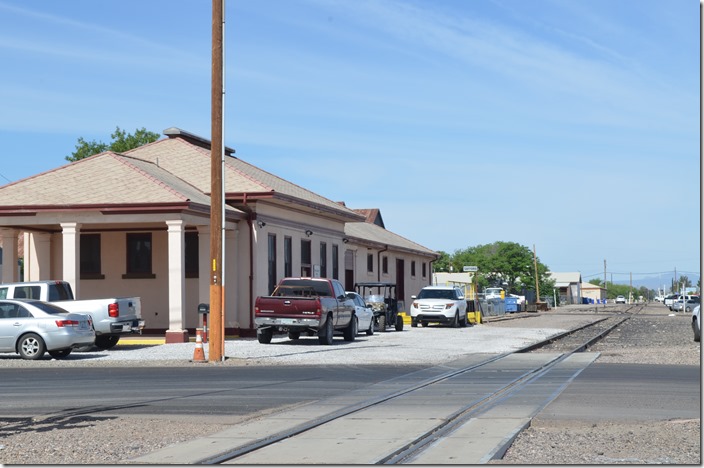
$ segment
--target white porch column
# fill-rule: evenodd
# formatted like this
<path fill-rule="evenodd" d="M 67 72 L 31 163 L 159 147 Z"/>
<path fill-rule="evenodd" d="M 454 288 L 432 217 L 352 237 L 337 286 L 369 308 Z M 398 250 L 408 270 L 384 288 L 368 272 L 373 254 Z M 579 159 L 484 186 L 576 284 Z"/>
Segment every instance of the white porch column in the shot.
<path fill-rule="evenodd" d="M 181 219 L 180 220 L 166 221 L 168 236 L 168 296 L 169 318 L 169 328 L 166 332 L 166 343 L 180 343 L 188 341 L 188 333 L 185 327 L 186 312 L 185 309 L 185 282 L 184 223 Z"/>
<path fill-rule="evenodd" d="M 16 282 L 18 281 L 18 237 L 19 231 L 15 229 L 0 229 L 0 235 L 2 239 L 2 251 L 3 255 L 2 262 L 2 270 L 0 280 L 5 283 Z"/>
<path fill-rule="evenodd" d="M 62 279 L 70 283 L 75 298 L 80 298 L 79 290 L 80 268 L 80 224 L 74 222 L 70 223 L 61 223 L 62 233 L 62 260 L 63 272 Z"/>

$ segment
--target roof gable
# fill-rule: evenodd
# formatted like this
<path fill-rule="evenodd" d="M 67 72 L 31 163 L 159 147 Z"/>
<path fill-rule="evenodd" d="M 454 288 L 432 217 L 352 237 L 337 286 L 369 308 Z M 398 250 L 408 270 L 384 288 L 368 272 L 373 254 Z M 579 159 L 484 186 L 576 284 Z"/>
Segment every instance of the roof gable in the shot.
<path fill-rule="evenodd" d="M 165 171 L 151 164 L 111 152 L 106 152 L 0 187 L 0 206 L 22 206 L 26 207 L 56 205 L 60 206 L 182 203 L 190 202 L 209 204 L 209 197 Z"/>
<path fill-rule="evenodd" d="M 377 208 L 373 208 L 371 209 L 354 209 L 354 211 L 366 217 L 366 222 L 369 223 L 375 224 L 385 229 L 385 225 L 379 209 Z"/>
<path fill-rule="evenodd" d="M 562 283 L 568 283 L 566 284 L 575 283 L 579 284 L 582 282 L 581 273 L 577 272 L 549 272 L 550 277 L 555 280 L 555 282 L 559 284 Z"/>

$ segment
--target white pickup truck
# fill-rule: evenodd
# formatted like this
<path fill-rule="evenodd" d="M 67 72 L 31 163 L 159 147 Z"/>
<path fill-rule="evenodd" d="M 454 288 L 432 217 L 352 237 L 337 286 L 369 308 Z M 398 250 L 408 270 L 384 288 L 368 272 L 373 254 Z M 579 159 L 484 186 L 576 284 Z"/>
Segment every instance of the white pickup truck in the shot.
<path fill-rule="evenodd" d="M 121 297 L 101 299 L 75 300 L 70 284 L 64 281 L 51 280 L 53 281 L 38 281 L 0 284 L 0 299 L 35 299 L 52 303 L 70 312 L 88 313 L 92 318 L 96 334 L 95 345 L 102 349 L 108 349 L 115 346 L 122 335 L 134 333 L 141 333 L 145 323 L 141 318 L 141 299 L 137 297 Z"/>

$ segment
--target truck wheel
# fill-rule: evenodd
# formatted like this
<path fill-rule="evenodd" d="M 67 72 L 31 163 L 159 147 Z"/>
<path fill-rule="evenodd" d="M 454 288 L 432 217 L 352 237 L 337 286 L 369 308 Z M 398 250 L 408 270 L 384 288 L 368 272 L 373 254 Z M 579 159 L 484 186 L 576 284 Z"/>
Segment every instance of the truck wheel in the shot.
<path fill-rule="evenodd" d="M 332 317 L 328 315 L 324 329 L 319 333 L 319 344 L 326 345 L 331 345 L 333 340 L 334 329 L 333 328 Z"/>
<path fill-rule="evenodd" d="M 379 318 L 378 322 L 378 326 L 379 332 L 386 332 L 387 321 L 385 315 L 380 315 Z"/>
<path fill-rule="evenodd" d="M 264 344 L 268 344 L 271 342 L 273 335 L 273 330 L 270 328 L 261 328 L 257 329 L 257 338 L 259 343 Z"/>
<path fill-rule="evenodd" d="M 353 315 L 351 318 L 349 325 L 345 329 L 343 333 L 344 340 L 349 342 L 354 341 L 358 332 L 358 322 L 357 317 Z"/>
<path fill-rule="evenodd" d="M 116 335 L 100 335 L 96 337 L 95 342 L 95 346 L 101 349 L 105 350 L 113 348 L 119 341 L 120 337 Z"/>
<path fill-rule="evenodd" d="M 18 344 L 18 352 L 23 359 L 34 360 L 38 360 L 44 355 L 46 347 L 41 337 L 33 333 L 29 333 L 21 338 Z"/>
<path fill-rule="evenodd" d="M 403 317 L 398 315 L 396 317 L 395 326 L 395 330 L 398 331 L 402 331 L 404 326 L 403 319 Z"/>

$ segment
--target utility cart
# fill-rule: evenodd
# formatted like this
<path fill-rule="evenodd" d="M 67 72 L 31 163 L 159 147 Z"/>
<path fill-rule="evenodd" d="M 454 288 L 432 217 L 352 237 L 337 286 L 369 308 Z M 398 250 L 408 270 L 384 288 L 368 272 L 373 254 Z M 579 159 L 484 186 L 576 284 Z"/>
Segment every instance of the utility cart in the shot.
<path fill-rule="evenodd" d="M 375 326 L 379 332 L 385 332 L 387 327 L 395 327 L 396 331 L 403 331 L 403 318 L 398 312 L 398 302 L 395 283 L 381 282 L 363 282 L 355 284 L 355 290 L 373 310 Z"/>

